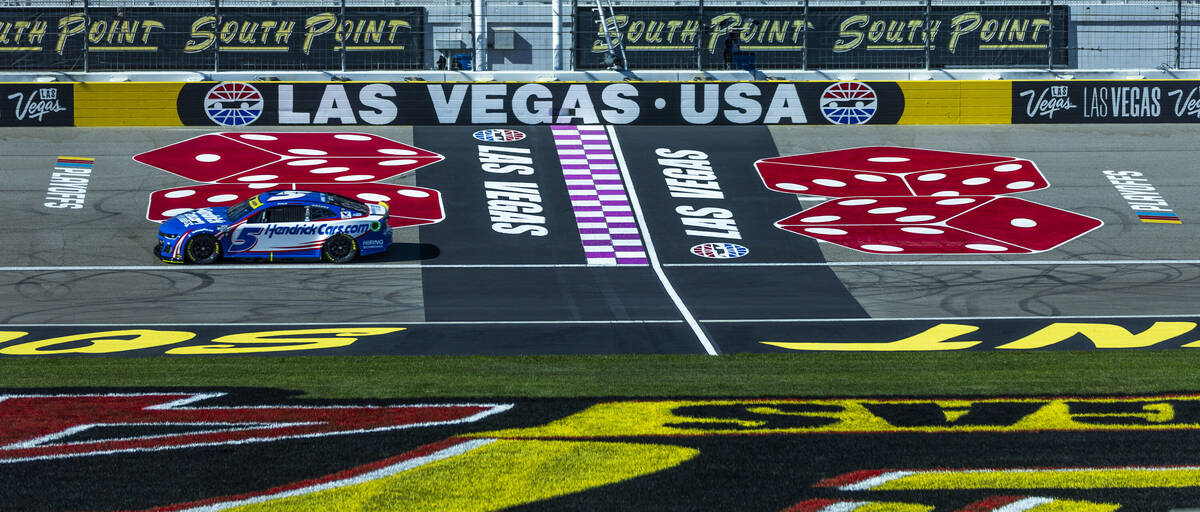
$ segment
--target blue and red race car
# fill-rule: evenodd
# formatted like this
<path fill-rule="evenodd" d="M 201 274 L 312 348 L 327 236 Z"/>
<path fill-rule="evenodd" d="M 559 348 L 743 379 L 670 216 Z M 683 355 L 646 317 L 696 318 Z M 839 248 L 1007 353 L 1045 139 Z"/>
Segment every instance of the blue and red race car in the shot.
<path fill-rule="evenodd" d="M 305 191 L 284 190 L 258 194 L 232 206 L 203 208 L 187 211 L 165 221 L 160 227 L 155 254 L 165 262 L 207 264 L 226 258 L 269 259 L 316 258 L 335 263 L 347 263 L 360 256 L 386 252 L 392 242 L 392 230 L 388 223 L 389 209 L 386 203 L 368 204 L 334 194 Z"/>

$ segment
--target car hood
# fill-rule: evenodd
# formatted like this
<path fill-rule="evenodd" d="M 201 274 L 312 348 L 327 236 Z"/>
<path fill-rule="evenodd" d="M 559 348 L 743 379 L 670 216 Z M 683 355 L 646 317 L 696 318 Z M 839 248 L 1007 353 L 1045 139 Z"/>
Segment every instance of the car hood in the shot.
<path fill-rule="evenodd" d="M 210 229 L 215 230 L 218 226 L 230 224 L 226 217 L 227 207 L 214 207 L 192 210 L 179 214 L 163 223 L 159 231 L 165 234 L 179 235 L 189 231 L 200 229 Z"/>

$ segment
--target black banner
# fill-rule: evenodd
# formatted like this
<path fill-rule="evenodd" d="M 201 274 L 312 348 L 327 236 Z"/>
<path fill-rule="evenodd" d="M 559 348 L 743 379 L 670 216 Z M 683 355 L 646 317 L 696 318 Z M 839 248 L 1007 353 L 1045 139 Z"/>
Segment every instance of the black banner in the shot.
<path fill-rule="evenodd" d="M 1047 66 L 1053 57 L 1053 65 L 1068 65 L 1068 6 L 1055 6 L 1052 13 L 1046 6 L 1004 6 L 934 7 L 927 15 L 923 6 L 906 7 L 809 7 L 807 19 L 800 8 L 705 8 L 702 23 L 695 7 L 620 8 L 614 16 L 619 31 L 610 31 L 609 38 L 623 37 L 629 67 L 695 68 L 738 68 L 752 66 L 763 68 L 864 68 L 868 69 L 925 67 L 927 38 L 930 66 L 936 68 L 948 66 Z M 602 69 L 611 64 L 606 58 L 608 43 L 595 11 L 581 6 L 578 10 L 576 61 L 578 69 Z"/>
<path fill-rule="evenodd" d="M 261 504 L 260 509 L 333 509 L 320 504 L 336 502 L 339 510 L 662 510 L 826 511 L 833 510 L 1005 510 L 1146 511 L 1191 510 L 1200 499 L 1195 453 L 1183 448 L 1199 441 L 1200 397 L 1187 393 L 1103 396 L 970 396 L 971 383 L 957 383 L 961 391 L 951 396 L 874 398 L 725 396 L 697 399 L 670 397 L 443 399 L 431 397 L 314 399 L 290 389 L 189 387 L 27 388 L 0 389 L 6 449 L 0 452 L 0 499 L 7 510 L 76 511 L 235 509 L 244 503 Z M 1036 382 L 1012 384 L 1037 394 Z M 330 372 L 330 367 L 313 365 L 311 372 Z"/>
<path fill-rule="evenodd" d="M 185 125 L 404 125 L 472 124 L 477 125 L 570 124 L 702 125 L 715 124 L 896 124 L 904 110 L 903 94 L 895 82 L 625 83 L 525 84 L 491 83 L 349 83 L 196 83 L 184 85 L 178 100 L 178 114 Z"/>
<path fill-rule="evenodd" d="M 1191 123 L 1200 122 L 1200 81 L 1162 81 L 1140 80 L 1135 81 L 1015 81 L 1012 86 L 1013 109 L 1012 122 L 1016 124 L 1051 123 Z"/>
<path fill-rule="evenodd" d="M 74 122 L 73 88 L 71 84 L 0 84 L 0 126 L 72 126 Z"/>
<path fill-rule="evenodd" d="M 336 8 L 221 8 L 219 18 L 211 8 L 90 8 L 86 13 L 81 9 L 0 9 L 0 69 L 36 69 L 81 70 L 86 57 L 90 70 L 212 70 L 216 64 L 223 70 L 292 69 L 340 69 L 344 53 L 346 69 L 418 69 L 424 67 L 425 8 L 375 7 L 348 8 L 341 19 Z"/>

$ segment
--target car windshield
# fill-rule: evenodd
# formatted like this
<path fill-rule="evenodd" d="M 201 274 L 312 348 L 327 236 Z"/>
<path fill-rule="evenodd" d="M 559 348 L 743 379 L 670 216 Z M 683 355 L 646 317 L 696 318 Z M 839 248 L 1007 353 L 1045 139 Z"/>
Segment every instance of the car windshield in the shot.
<path fill-rule="evenodd" d="M 248 214 L 254 207 L 250 204 L 253 202 L 257 202 L 257 196 L 253 196 L 246 200 L 229 207 L 226 213 L 227 218 L 232 222 L 234 222 Z"/>
<path fill-rule="evenodd" d="M 326 193 L 326 202 L 362 214 L 368 213 L 369 210 L 365 204 L 339 195 Z"/>

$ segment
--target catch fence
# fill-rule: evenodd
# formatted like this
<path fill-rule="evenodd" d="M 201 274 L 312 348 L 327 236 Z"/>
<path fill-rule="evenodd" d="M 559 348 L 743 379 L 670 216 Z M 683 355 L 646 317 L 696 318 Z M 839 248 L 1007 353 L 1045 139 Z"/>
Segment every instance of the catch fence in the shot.
<path fill-rule="evenodd" d="M 613 17 L 601 16 L 596 3 L 580 0 L 196 0 L 27 0 L 0 2 L 0 71 L 129 71 L 140 70 L 247 71 L 317 70 L 331 73 L 371 70 L 597 70 L 601 69 L 710 70 L 728 69 L 799 70 L 1000 68 L 1033 69 L 1200 69 L 1200 0 L 1058 1 L 997 1 L 896 0 L 870 3 L 829 0 L 624 0 L 611 3 Z"/>

